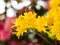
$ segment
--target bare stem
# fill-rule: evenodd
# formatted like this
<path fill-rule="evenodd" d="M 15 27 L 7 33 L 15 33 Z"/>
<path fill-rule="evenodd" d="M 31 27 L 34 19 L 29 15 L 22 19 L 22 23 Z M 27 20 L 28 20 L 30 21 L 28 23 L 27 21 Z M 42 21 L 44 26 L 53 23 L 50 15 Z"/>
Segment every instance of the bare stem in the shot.
<path fill-rule="evenodd" d="M 53 44 L 46 39 L 46 38 L 41 35 L 42 34 L 37 33 L 37 35 L 38 35 L 48 43 L 48 44 L 53 45 L 55 44 Z"/>

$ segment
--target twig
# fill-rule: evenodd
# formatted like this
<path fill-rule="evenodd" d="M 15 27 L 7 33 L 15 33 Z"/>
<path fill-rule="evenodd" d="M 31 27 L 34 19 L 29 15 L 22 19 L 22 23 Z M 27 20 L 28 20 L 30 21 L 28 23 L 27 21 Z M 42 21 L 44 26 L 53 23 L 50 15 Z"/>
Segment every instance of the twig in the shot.
<path fill-rule="evenodd" d="M 51 45 L 55 45 L 50 42 L 40 34 L 39 33 L 35 33 L 38 35 L 48 43 Z"/>

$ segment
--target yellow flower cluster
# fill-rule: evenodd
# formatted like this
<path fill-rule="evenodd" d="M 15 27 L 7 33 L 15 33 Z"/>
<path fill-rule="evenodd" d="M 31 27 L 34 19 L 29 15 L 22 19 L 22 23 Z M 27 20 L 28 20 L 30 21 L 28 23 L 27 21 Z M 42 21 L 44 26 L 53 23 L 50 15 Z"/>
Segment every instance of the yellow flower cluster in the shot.
<path fill-rule="evenodd" d="M 25 13 L 23 14 L 25 15 L 21 15 L 17 18 L 15 23 L 16 29 L 17 32 L 15 32 L 16 36 L 21 37 L 19 36 L 24 34 L 23 33 L 27 31 L 27 28 L 33 28 L 37 29 L 37 31 L 41 32 L 42 31 L 46 32 L 46 28 L 43 26 L 46 26 L 47 22 L 45 21 L 47 21 L 45 16 L 40 17 L 39 15 L 37 19 L 36 17 L 36 13 L 34 12 L 27 12 Z"/>
<path fill-rule="evenodd" d="M 33 12 L 27 12 L 23 14 L 25 15 L 21 15 L 17 18 L 15 23 L 16 29 L 17 32 L 15 32 L 16 36 L 18 36 L 19 39 L 20 35 L 23 35 L 24 32 L 27 32 L 27 28 L 33 28 L 37 29 L 38 32 L 41 32 L 42 31 L 46 33 L 47 32 L 46 29 L 49 29 L 51 31 L 48 31 L 52 33 L 48 33 L 49 37 L 55 35 L 56 35 L 56 37 L 59 41 L 60 39 L 60 15 L 58 11 L 55 11 L 58 9 L 53 9 L 55 10 L 51 9 L 48 11 L 48 15 L 45 15 L 41 17 L 42 16 L 38 16 L 36 19 L 36 13 L 35 12 L 31 13 Z M 46 25 L 47 27 L 48 28 L 45 27 Z M 51 34 L 52 34 L 52 35 L 51 36 Z"/>
<path fill-rule="evenodd" d="M 49 29 L 48 35 L 50 36 L 48 37 L 53 37 L 53 35 L 55 35 L 58 41 L 59 39 L 60 41 L 60 1 L 58 0 L 50 0 L 50 8 L 47 15 L 41 16 L 43 17 L 39 16 L 36 18 L 36 15 L 38 15 L 34 12 L 25 12 L 24 15 L 21 15 L 17 18 L 15 23 L 16 29 L 17 32 L 15 32 L 16 36 L 21 37 L 19 36 L 24 34 L 23 33 L 27 31 L 27 28 L 33 28 L 37 29 L 38 32 L 41 32 L 42 31 L 46 33 L 47 31 L 45 30 Z"/>
<path fill-rule="evenodd" d="M 50 0 L 50 7 L 53 8 L 57 8 L 55 7 L 60 6 L 60 0 Z"/>
<path fill-rule="evenodd" d="M 50 26 L 50 33 L 48 34 L 50 38 L 50 36 L 54 37 L 52 36 L 55 35 L 58 41 L 59 39 L 60 41 L 60 0 L 50 0 L 50 10 L 48 11 L 48 15 L 51 20 L 50 19 L 51 22 L 49 23 L 53 22 L 51 23 L 54 25 Z"/>

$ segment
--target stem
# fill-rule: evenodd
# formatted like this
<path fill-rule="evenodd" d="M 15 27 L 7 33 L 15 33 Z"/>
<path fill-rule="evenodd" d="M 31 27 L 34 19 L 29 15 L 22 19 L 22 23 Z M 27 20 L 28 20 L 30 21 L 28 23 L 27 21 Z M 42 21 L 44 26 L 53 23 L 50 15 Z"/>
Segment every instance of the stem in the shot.
<path fill-rule="evenodd" d="M 55 45 L 57 45 L 57 41 L 55 39 Z"/>
<path fill-rule="evenodd" d="M 37 35 L 38 35 L 48 43 L 51 45 L 55 45 L 50 42 L 40 34 L 38 32 Z"/>

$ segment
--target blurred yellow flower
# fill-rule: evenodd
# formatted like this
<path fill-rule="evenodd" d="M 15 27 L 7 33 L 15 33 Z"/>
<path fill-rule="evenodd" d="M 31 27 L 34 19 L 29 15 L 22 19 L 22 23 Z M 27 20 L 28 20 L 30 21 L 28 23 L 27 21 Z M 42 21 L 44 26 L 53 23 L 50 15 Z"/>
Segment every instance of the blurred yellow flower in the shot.
<path fill-rule="evenodd" d="M 38 32 L 44 31 L 45 32 L 46 32 L 46 28 L 44 26 L 48 25 L 47 24 L 46 18 L 43 16 L 41 18 L 39 15 L 35 22 L 36 24 L 36 28 Z"/>
<path fill-rule="evenodd" d="M 16 31 L 18 32 L 15 32 L 16 36 L 18 36 L 19 39 L 20 35 L 24 35 L 22 34 L 27 31 L 27 28 L 34 28 L 35 26 L 36 17 L 36 13 L 29 12 L 27 13 L 27 12 L 23 14 L 25 15 L 21 15 L 16 19 L 15 23 Z"/>
<path fill-rule="evenodd" d="M 37 14 L 35 12 L 25 12 L 24 15 L 20 15 L 18 18 L 17 17 L 15 22 L 16 30 L 17 32 L 15 32 L 16 36 L 18 36 L 19 39 L 20 35 L 23 35 L 24 32 L 27 32 L 27 28 L 34 28 L 37 29 L 38 32 L 44 31 L 43 32 L 47 32 L 47 33 L 49 35 L 48 37 L 50 37 L 51 38 L 52 37 L 52 38 L 55 38 L 53 37 L 54 34 L 56 36 L 57 40 L 60 40 L 60 1 L 59 0 L 50 0 L 50 7 L 51 9 L 50 8 L 48 12 L 47 15 L 45 15 L 41 17 L 41 16 L 36 17 Z M 49 32 L 46 31 L 47 29 L 49 29 Z M 46 27 L 47 26 L 47 28 Z M 51 37 L 50 36 L 51 36 Z"/>
<path fill-rule="evenodd" d="M 21 15 L 17 18 L 15 23 L 16 29 L 17 32 L 15 32 L 16 36 L 18 36 L 19 39 L 20 35 L 24 35 L 22 34 L 27 31 L 27 28 L 33 28 L 37 29 L 38 33 L 39 32 L 43 31 L 46 32 L 46 28 L 45 27 L 43 27 L 47 25 L 47 21 L 45 16 L 40 17 L 39 15 L 37 19 L 36 16 L 37 14 L 34 12 L 27 12 L 25 13 L 23 14 L 25 15 Z"/>
<path fill-rule="evenodd" d="M 57 40 L 60 40 L 60 34 L 58 33 L 56 34 Z"/>
<path fill-rule="evenodd" d="M 27 26 L 27 28 L 34 28 L 35 27 L 36 15 L 38 15 L 34 12 L 35 13 L 29 12 L 28 13 L 24 13 L 24 19 Z"/>
<path fill-rule="evenodd" d="M 50 0 L 50 8 L 52 9 L 49 9 L 48 14 L 48 23 L 49 29 L 50 27 L 50 33 L 48 35 L 53 37 L 53 35 L 56 35 L 57 40 L 60 40 L 60 1 L 58 0 Z M 53 24 L 53 25 L 52 26 L 52 24 Z M 51 26 L 49 26 L 49 25 L 50 25 Z"/>
<path fill-rule="evenodd" d="M 60 6 L 60 0 L 50 0 L 50 7 L 53 8 L 55 7 L 56 9 L 56 6 Z"/>

